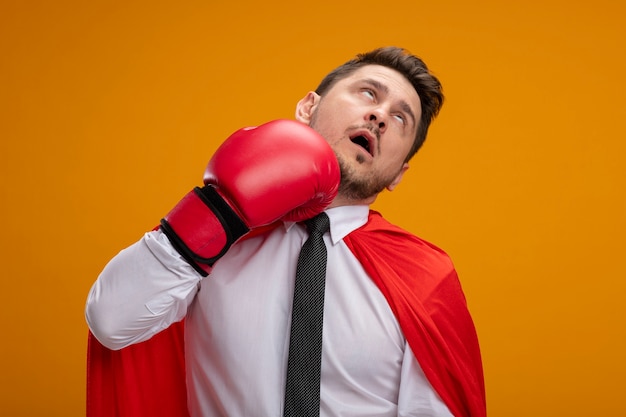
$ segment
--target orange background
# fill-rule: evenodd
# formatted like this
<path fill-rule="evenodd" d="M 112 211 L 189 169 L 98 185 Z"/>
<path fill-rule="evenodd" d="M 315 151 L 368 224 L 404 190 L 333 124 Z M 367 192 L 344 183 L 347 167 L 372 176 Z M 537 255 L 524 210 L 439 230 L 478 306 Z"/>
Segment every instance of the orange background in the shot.
<path fill-rule="evenodd" d="M 423 57 L 445 85 L 447 101 L 425 145 L 398 189 L 381 197 L 376 205 L 389 219 L 446 249 L 457 265 L 481 339 L 490 416 L 626 416 L 625 388 L 626 360 L 625 244 L 626 220 L 626 111 L 625 7 L 617 1 L 395 1 L 236 2 L 212 1 L 8 1 L 0 5 L 1 248 L 2 282 L 0 364 L 0 416 L 84 416 L 86 324 L 82 313 L 87 292 L 108 258 L 150 229 L 187 190 L 200 183 L 206 161 L 220 142 L 235 129 L 293 115 L 295 103 L 331 69 L 359 52 L 383 45 L 401 45 Z"/>

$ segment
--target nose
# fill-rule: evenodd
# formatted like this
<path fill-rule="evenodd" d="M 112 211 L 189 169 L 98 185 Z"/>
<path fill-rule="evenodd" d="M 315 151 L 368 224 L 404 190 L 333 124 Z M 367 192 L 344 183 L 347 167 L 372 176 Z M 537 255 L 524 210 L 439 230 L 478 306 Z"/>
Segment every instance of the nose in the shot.
<path fill-rule="evenodd" d="M 378 110 L 372 110 L 367 117 L 368 121 L 377 124 L 378 127 L 382 134 L 386 127 L 385 119 L 384 116 L 382 112 Z"/>

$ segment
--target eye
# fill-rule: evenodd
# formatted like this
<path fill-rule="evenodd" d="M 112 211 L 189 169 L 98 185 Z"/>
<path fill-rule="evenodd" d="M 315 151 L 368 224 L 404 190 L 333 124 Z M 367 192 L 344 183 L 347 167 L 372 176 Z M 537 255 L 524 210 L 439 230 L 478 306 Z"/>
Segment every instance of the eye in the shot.
<path fill-rule="evenodd" d="M 363 91 L 362 89 L 362 94 L 368 97 L 368 98 L 373 100 L 375 97 L 375 95 L 373 91 L 369 89 L 364 89 Z"/>
<path fill-rule="evenodd" d="M 393 116 L 398 120 L 404 125 L 406 124 L 406 119 L 403 114 L 400 114 Z"/>

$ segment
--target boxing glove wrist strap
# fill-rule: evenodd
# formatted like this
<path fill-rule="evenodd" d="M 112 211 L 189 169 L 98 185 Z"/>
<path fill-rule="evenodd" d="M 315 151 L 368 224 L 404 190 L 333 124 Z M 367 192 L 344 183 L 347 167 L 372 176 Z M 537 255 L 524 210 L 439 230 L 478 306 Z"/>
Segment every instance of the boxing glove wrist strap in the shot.
<path fill-rule="evenodd" d="M 237 214 L 220 195 L 213 186 L 208 185 L 202 188 L 197 187 L 186 195 L 166 217 L 161 220 L 161 229 L 169 239 L 172 245 L 191 266 L 203 276 L 207 276 L 210 272 L 214 263 L 225 254 L 232 244 L 250 230 Z"/>

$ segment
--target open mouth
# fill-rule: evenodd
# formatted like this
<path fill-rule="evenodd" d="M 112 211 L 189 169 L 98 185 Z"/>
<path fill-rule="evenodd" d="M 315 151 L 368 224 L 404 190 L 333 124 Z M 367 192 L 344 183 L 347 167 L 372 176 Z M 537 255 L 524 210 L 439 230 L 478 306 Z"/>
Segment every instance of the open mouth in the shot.
<path fill-rule="evenodd" d="M 358 135 L 350 139 L 352 142 L 362 147 L 371 155 L 372 155 L 371 149 L 370 146 L 370 142 L 367 137 L 366 137 L 362 135 Z"/>

